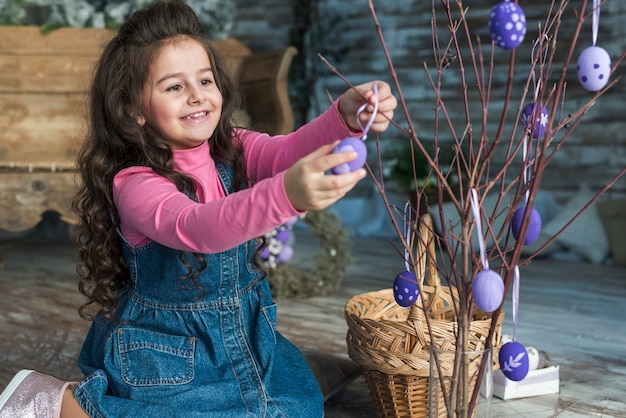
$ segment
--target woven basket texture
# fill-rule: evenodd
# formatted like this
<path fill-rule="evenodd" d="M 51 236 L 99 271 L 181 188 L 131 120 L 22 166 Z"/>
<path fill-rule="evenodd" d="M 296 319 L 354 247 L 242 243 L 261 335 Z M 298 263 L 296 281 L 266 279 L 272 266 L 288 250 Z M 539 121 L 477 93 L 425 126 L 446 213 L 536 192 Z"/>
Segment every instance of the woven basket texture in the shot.
<path fill-rule="evenodd" d="M 379 417 L 428 417 L 431 335 L 429 331 L 429 323 L 435 344 L 443 348 L 456 338 L 458 327 L 455 313 L 458 308 L 458 294 L 455 287 L 442 285 L 436 267 L 432 221 L 428 215 L 423 215 L 417 233 L 417 255 L 415 275 L 423 281 L 420 287 L 421 298 L 410 308 L 402 307 L 395 302 L 392 288 L 354 296 L 346 303 L 345 316 L 348 325 L 347 344 L 350 358 L 361 367 Z M 473 319 L 470 324 L 467 351 L 481 350 L 485 348 L 493 317 L 474 308 Z M 496 322 L 495 330 L 492 334 L 493 358 L 497 360 L 497 348 L 501 340 L 500 332 L 504 315 L 501 311 Z M 440 364 L 443 375 L 452 375 L 452 365 Z M 439 416 L 446 416 L 445 405 L 440 401 Z M 422 308 L 422 298 L 427 308 Z"/>

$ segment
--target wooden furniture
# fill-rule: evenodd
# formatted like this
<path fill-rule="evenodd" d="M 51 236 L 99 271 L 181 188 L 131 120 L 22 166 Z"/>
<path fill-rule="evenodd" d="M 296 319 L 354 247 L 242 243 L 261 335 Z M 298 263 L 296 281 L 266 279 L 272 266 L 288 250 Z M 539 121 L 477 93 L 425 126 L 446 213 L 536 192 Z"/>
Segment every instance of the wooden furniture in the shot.
<path fill-rule="evenodd" d="M 84 133 L 85 111 L 85 96 L 93 67 L 104 45 L 114 33 L 103 29 L 62 28 L 45 35 L 36 27 L 0 26 L 0 230 L 19 231 L 31 228 L 39 222 L 43 212 L 50 210 L 58 212 L 63 220 L 73 223 L 75 219 L 70 209 L 70 203 L 75 191 L 76 172 L 74 158 Z M 272 134 L 290 133 L 294 128 L 294 119 L 287 89 L 287 75 L 296 49 L 292 47 L 255 54 L 235 38 L 214 42 L 217 49 L 225 56 L 227 64 L 238 77 L 245 95 L 245 112 L 249 117 L 249 127 Z"/>

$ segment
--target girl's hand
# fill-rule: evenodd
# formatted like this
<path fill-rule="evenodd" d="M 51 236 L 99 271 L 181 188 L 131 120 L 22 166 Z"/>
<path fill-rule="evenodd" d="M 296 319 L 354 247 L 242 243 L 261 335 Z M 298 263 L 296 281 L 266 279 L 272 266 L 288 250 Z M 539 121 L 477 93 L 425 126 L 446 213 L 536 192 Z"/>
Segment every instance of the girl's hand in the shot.
<path fill-rule="evenodd" d="M 299 211 L 320 210 L 331 205 L 341 198 L 357 184 L 366 175 L 366 171 L 362 169 L 338 175 L 326 174 L 327 171 L 336 166 L 351 161 L 356 158 L 356 152 L 332 153 L 339 141 L 330 144 L 324 145 L 301 159 L 286 171 L 284 180 L 287 196 L 294 207 Z"/>
<path fill-rule="evenodd" d="M 349 128 L 354 131 L 360 131 L 361 129 L 356 119 L 356 114 L 360 106 L 366 102 L 365 97 L 370 105 L 358 116 L 362 126 L 365 126 L 368 122 L 372 115 L 376 99 L 372 87 L 373 83 L 377 83 L 378 91 L 378 112 L 369 130 L 377 132 L 383 132 L 388 128 L 389 122 L 393 117 L 394 111 L 397 106 L 397 99 L 391 92 L 390 85 L 382 81 L 373 81 L 350 88 L 344 94 L 339 104 L 339 110 L 343 119 Z"/>

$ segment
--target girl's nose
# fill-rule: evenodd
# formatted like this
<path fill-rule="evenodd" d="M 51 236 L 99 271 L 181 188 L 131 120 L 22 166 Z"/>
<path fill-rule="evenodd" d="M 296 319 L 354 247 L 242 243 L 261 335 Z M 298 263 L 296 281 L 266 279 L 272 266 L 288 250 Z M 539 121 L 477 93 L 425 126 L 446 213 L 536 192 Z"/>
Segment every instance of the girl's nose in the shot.
<path fill-rule="evenodd" d="M 189 99 L 188 99 L 190 104 L 198 104 L 202 103 L 206 100 L 206 96 L 204 92 L 200 88 L 196 87 L 195 86 L 191 92 L 190 91 Z"/>

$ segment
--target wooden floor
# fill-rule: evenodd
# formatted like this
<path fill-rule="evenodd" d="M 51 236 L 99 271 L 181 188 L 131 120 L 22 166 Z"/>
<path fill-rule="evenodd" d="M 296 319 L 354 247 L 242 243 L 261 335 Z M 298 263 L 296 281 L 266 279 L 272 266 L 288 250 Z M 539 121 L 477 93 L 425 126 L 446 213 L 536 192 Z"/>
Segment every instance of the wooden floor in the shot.
<path fill-rule="evenodd" d="M 492 408 L 495 417 L 626 417 L 626 326 L 624 322 L 626 311 L 626 270 L 580 263 L 549 260 L 536 260 L 522 269 L 521 297 L 517 339 L 526 346 L 534 346 L 553 362 L 560 366 L 560 393 L 518 400 L 494 400 Z M 80 379 L 81 375 L 76 366 L 76 357 L 89 323 L 79 319 L 76 309 L 82 300 L 77 291 L 74 268 L 77 257 L 75 251 L 66 241 L 51 240 L 34 237 L 15 242 L 2 250 L 4 266 L 0 271 L 0 388 L 4 387 L 15 372 L 23 368 L 33 368 L 67 379 Z M 279 300 L 278 329 L 302 349 L 312 349 L 346 357 L 345 335 L 347 328 L 343 314 L 344 305 L 349 298 L 358 294 L 390 287 L 393 277 L 404 265 L 392 245 L 385 240 L 360 238 L 352 241 L 355 262 L 349 268 L 340 290 L 336 295 L 302 300 Z M 374 417 L 375 413 L 364 382 L 360 377 L 327 405 L 327 417 Z M 317 251 L 317 239 L 304 232 L 297 232 L 294 263 L 306 264 Z M 512 333 L 511 318 L 507 311 L 503 332 Z"/>

